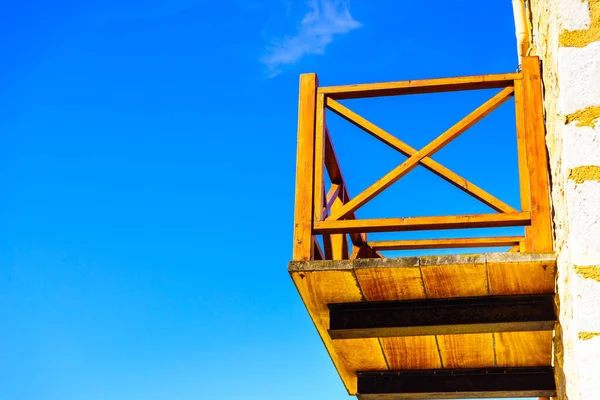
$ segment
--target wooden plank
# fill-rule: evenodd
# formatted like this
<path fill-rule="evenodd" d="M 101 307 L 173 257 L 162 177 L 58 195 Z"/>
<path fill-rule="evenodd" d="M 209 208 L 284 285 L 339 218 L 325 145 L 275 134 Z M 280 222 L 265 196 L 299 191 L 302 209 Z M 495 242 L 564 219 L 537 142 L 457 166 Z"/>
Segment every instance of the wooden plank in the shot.
<path fill-rule="evenodd" d="M 542 255 L 532 255 L 525 261 L 520 253 L 495 253 L 487 255 L 487 268 L 491 295 L 533 294 L 554 293 L 556 270 L 556 261 L 554 257 L 545 257 Z"/>
<path fill-rule="evenodd" d="M 355 371 L 360 370 L 387 370 L 387 365 L 378 339 L 365 339 L 334 341 L 330 340 L 327 330 L 329 323 L 329 312 L 326 304 L 344 302 L 361 301 L 362 296 L 355 277 L 351 269 L 343 270 L 315 271 L 294 271 L 290 272 L 293 280 L 331 358 L 335 365 L 346 388 L 351 395 L 355 394 L 357 381 Z"/>
<path fill-rule="evenodd" d="M 521 211 L 531 211 L 530 186 L 529 175 L 527 161 L 527 141 L 525 115 L 525 109 L 523 81 L 518 79 L 515 83 L 515 95 L 514 97 L 515 107 L 517 142 L 518 165 L 519 173 L 520 191 Z M 533 231 L 531 225 L 525 227 L 525 236 L 529 238 L 533 238 Z M 525 246 L 525 252 L 527 246 Z"/>
<path fill-rule="evenodd" d="M 339 196 L 341 192 L 341 185 L 339 184 L 332 184 L 332 185 L 326 196 L 326 205 L 325 207 L 327 211 L 328 212 L 331 208 L 334 202 Z"/>
<path fill-rule="evenodd" d="M 313 221 L 321 221 L 323 217 L 321 206 L 324 202 L 323 193 L 325 189 L 324 186 L 324 176 L 325 140 L 325 100 L 323 94 L 317 94 L 316 106 L 314 150 L 314 186 L 313 190 L 314 196 L 313 204 L 314 210 Z"/>
<path fill-rule="evenodd" d="M 449 335 L 437 336 L 439 348 L 444 368 L 469 368 L 490 367 L 494 366 L 494 360 L 493 337 L 491 333 L 484 333 L 482 334 Z"/>
<path fill-rule="evenodd" d="M 325 125 L 325 160 L 326 168 L 332 183 L 341 185 L 342 191 L 340 195 L 343 202 L 347 201 L 350 197 L 345 181 L 342 174 L 341 170 L 329 132 Z M 361 246 L 366 240 L 366 234 L 355 232 L 350 235 L 354 246 Z M 349 219 L 357 219 L 353 212 L 349 217 Z"/>
<path fill-rule="evenodd" d="M 502 88 L 512 86 L 513 81 L 521 78 L 520 74 L 516 73 L 509 73 L 505 74 L 497 74 L 444 78 L 390 82 L 322 87 L 318 91 L 325 94 L 335 99 L 350 99 L 413 94 L 424 93 L 430 93 L 485 89 Z"/>
<path fill-rule="evenodd" d="M 530 366 L 547 366 L 552 364 L 552 345 L 553 331 L 538 331 L 534 332 L 516 332 L 494 333 L 497 365 L 501 367 Z"/>
<path fill-rule="evenodd" d="M 341 260 L 349 258 L 347 237 L 346 234 L 332 234 L 331 237 L 333 260 Z M 337 210 L 342 206 L 342 202 L 340 198 L 336 197 L 333 202 L 331 212 L 335 212 Z"/>
<path fill-rule="evenodd" d="M 464 334 L 475 333 L 512 332 L 547 330 L 552 332 L 556 320 L 554 309 L 554 299 L 552 294 L 535 295 L 489 296 L 443 299 L 427 299 L 392 301 L 329 304 L 330 321 L 329 334 L 332 339 L 370 338 Z"/>
<path fill-rule="evenodd" d="M 524 226 L 530 224 L 530 213 L 526 212 L 518 213 L 490 214 L 475 214 L 452 216 L 417 217 L 397 218 L 370 219 L 352 220 L 340 220 L 330 221 L 330 220 L 314 223 L 314 230 L 315 234 L 330 233 L 377 232 L 390 232 L 451 229 L 493 227 Z"/>
<path fill-rule="evenodd" d="M 425 291 L 417 257 L 397 259 L 389 259 L 385 267 L 375 268 L 355 268 L 355 274 L 364 297 L 368 301 L 402 300 L 421 299 L 425 298 Z M 418 337 L 392 337 L 379 339 L 390 369 L 427 369 L 442 368 L 436 341 L 434 336 L 420 336 Z"/>
<path fill-rule="evenodd" d="M 418 162 L 424 167 L 435 174 L 461 190 L 479 200 L 493 209 L 499 212 L 518 212 L 516 210 L 472 183 L 468 181 L 452 171 L 427 156 Z M 326 103 L 327 107 L 335 113 L 366 132 L 408 157 L 412 156 L 417 150 L 387 132 L 349 109 L 331 98 L 327 98 Z"/>
<path fill-rule="evenodd" d="M 339 211 L 331 215 L 328 219 L 335 220 L 341 219 L 352 213 L 390 186 L 416 167 L 420 161 L 424 158 L 432 155 L 493 111 L 505 101 L 513 95 L 513 86 L 504 89 L 482 105 L 461 120 L 449 129 L 420 150 L 415 153 L 402 163 L 387 174 L 344 205 Z"/>
<path fill-rule="evenodd" d="M 488 294 L 488 286 L 485 261 L 485 255 L 458 255 L 456 256 L 420 257 L 420 262 L 423 279 L 427 294 L 429 298 L 442 298 L 461 297 L 484 296 Z M 494 365 L 493 334 L 485 333 L 483 334 L 448 335 L 437 336 L 438 345 L 443 367 L 448 368 L 464 368 L 489 367 Z"/>
<path fill-rule="evenodd" d="M 390 369 L 400 370 L 413 369 L 411 370 L 432 369 L 441 368 L 441 363 L 437 348 L 437 345 L 435 336 L 416 336 L 414 337 L 381 338 L 380 341 Z"/>
<path fill-rule="evenodd" d="M 373 248 L 378 251 L 391 250 L 432 249 L 453 248 L 471 248 L 494 247 L 517 246 L 523 237 L 517 236 L 506 236 L 504 237 L 466 238 L 431 239 L 411 240 L 379 241 L 367 243 Z"/>
<path fill-rule="evenodd" d="M 318 82 L 316 74 L 302 74 L 300 78 L 298 124 L 298 133 L 296 174 L 294 236 L 293 260 L 310 260 L 313 252 L 312 245 L 313 183 L 314 159 L 313 155 L 314 145 L 315 107 Z"/>
<path fill-rule="evenodd" d="M 325 256 L 317 239 L 314 235 L 312 239 L 313 241 L 313 251 L 314 253 L 312 259 L 317 260 L 326 260 Z"/>
<path fill-rule="evenodd" d="M 532 219 L 532 233 L 527 240 L 527 252 L 545 252 L 553 250 L 552 224 L 550 210 L 550 198 L 547 153 L 545 139 L 545 131 L 543 109 L 543 103 L 539 57 L 523 57 L 522 61 L 526 135 L 527 163 L 529 173 L 530 195 Z"/>
<path fill-rule="evenodd" d="M 358 373 L 359 400 L 441 399 L 492 398 L 528 397 L 539 396 L 556 396 L 556 388 L 552 366 L 533 368 L 495 368 L 438 370 L 418 371 L 367 371 Z"/>

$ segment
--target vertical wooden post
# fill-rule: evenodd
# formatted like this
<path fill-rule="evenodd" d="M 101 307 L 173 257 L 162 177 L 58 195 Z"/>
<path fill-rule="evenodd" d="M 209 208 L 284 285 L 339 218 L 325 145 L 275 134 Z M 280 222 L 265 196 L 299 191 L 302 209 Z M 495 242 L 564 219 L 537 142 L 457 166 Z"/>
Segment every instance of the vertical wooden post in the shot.
<path fill-rule="evenodd" d="M 312 232 L 314 157 L 316 96 L 318 81 L 316 74 L 310 74 L 302 74 L 300 78 L 298 122 L 298 133 L 296 171 L 294 237 L 293 260 L 297 261 L 304 260 L 311 260 L 313 248 Z"/>
<path fill-rule="evenodd" d="M 538 57 L 522 57 L 522 85 L 525 126 L 525 142 L 527 165 L 529 180 L 529 205 L 531 214 L 531 226 L 526 236 L 526 251 L 531 252 L 548 252 L 553 250 L 553 243 L 552 226 L 550 210 L 550 196 L 547 153 L 545 139 L 545 128 L 543 112 L 543 101 L 540 66 Z"/>
<path fill-rule="evenodd" d="M 324 183 L 324 168 L 325 146 L 325 98 L 324 94 L 317 94 L 316 100 L 314 142 L 314 190 L 313 188 L 314 198 L 313 202 L 314 206 L 314 221 L 321 221 L 323 218 L 323 210 L 324 198 L 323 193 L 325 192 Z"/>
<path fill-rule="evenodd" d="M 518 161 L 520 188 L 521 209 L 524 211 L 531 211 L 530 187 L 529 174 L 527 162 L 527 141 L 525 115 L 525 105 L 523 80 L 514 80 L 514 95 L 516 122 Z M 525 227 L 525 236 L 526 240 L 520 243 L 519 248 L 519 252 L 523 253 L 528 251 L 528 246 L 527 238 L 533 239 L 533 227 L 530 225 Z"/>

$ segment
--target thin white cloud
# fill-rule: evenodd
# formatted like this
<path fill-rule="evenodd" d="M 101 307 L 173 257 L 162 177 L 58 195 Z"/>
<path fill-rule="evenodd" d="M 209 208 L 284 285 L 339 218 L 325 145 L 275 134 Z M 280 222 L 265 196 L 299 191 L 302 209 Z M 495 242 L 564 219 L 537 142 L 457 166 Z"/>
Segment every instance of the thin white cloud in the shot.
<path fill-rule="evenodd" d="M 265 54 L 261 58 L 261 62 L 268 68 L 270 77 L 277 75 L 280 71 L 281 66 L 295 63 L 306 55 L 312 54 L 323 55 L 327 45 L 333 41 L 335 35 L 344 34 L 362 26 L 351 16 L 347 2 L 342 0 L 312 0 L 308 2 L 309 11 L 304 15 L 295 36 L 286 36 L 278 40 L 272 40 L 271 44 L 267 46 Z"/>

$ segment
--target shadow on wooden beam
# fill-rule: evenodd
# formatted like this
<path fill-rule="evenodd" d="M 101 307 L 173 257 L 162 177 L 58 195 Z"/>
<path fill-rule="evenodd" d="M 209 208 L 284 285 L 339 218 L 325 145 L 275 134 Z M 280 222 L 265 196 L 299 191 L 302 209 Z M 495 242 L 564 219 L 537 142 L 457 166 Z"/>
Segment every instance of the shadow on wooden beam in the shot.
<path fill-rule="evenodd" d="M 478 333 L 531 331 L 552 330 L 556 321 L 552 293 L 541 295 L 519 295 L 401 301 L 329 304 L 330 316 L 330 338 L 336 339 L 439 335 Z"/>
<path fill-rule="evenodd" d="M 535 368 L 496 368 L 474 369 L 449 369 L 414 371 L 378 371 L 358 372 L 358 400 L 365 400 L 440 399 L 510 398 L 529 397 L 556 397 L 556 389 L 552 367 L 537 367 Z"/>

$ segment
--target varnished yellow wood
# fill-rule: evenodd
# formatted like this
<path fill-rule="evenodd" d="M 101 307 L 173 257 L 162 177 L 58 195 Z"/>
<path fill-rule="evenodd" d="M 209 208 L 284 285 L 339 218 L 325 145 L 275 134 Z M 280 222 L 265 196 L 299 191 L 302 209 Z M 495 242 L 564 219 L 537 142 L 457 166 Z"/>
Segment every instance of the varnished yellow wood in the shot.
<path fill-rule="evenodd" d="M 497 74 L 457 77 L 417 80 L 349 85 L 323 87 L 319 88 L 319 92 L 326 94 L 332 98 L 337 99 L 365 98 L 370 97 L 426 93 L 447 92 L 465 90 L 500 88 L 512 86 L 514 80 L 522 79 L 519 73 L 509 73 L 507 74 Z"/>
<path fill-rule="evenodd" d="M 425 292 L 419 267 L 415 265 L 384 268 L 365 268 L 355 269 L 355 273 L 365 300 L 370 301 L 391 301 L 421 299 L 425 298 Z M 418 337 L 386 338 L 379 338 L 390 369 L 432 369 L 442 367 L 434 336 L 420 336 Z"/>
<path fill-rule="evenodd" d="M 484 334 L 445 335 L 436 336 L 438 343 L 444 368 L 481 368 L 494 366 L 494 358 L 493 339 L 492 334 Z"/>
<path fill-rule="evenodd" d="M 555 263 L 543 262 L 488 262 L 487 267 L 490 286 L 490 295 L 534 294 L 554 293 L 555 289 Z"/>
<path fill-rule="evenodd" d="M 387 301 L 419 299 L 425 298 L 425 291 L 421 277 L 421 273 L 418 266 L 408 267 L 372 268 L 356 269 L 355 273 L 365 299 L 369 301 Z"/>
<path fill-rule="evenodd" d="M 316 260 L 324 260 L 326 259 L 323 251 L 316 237 L 313 236 L 313 256 L 312 258 Z"/>
<path fill-rule="evenodd" d="M 525 115 L 527 161 L 529 176 L 531 211 L 532 215 L 531 232 L 527 240 L 527 252 L 544 252 L 553 250 L 552 228 L 550 210 L 550 200 L 547 151 L 546 149 L 541 80 L 541 74 L 538 57 L 523 57 L 522 63 Z"/>
<path fill-rule="evenodd" d="M 331 181 L 332 183 L 341 185 L 341 193 L 337 195 L 345 202 L 350 198 L 348 191 L 335 151 L 327 126 L 325 126 L 325 165 Z M 354 232 L 350 235 L 353 245 L 360 246 L 366 241 L 366 235 L 359 232 Z M 354 212 L 347 218 L 352 219 L 356 219 Z"/>
<path fill-rule="evenodd" d="M 333 260 L 340 260 L 349 259 L 347 238 L 346 234 L 332 234 L 331 236 L 332 250 Z M 333 202 L 331 209 L 332 213 L 342 207 L 342 202 L 340 198 L 336 197 Z"/>
<path fill-rule="evenodd" d="M 380 339 L 382 347 L 388 361 L 389 368 L 393 370 L 433 369 L 437 369 L 442 367 L 437 347 L 435 336 L 416 336 L 414 337 L 400 337 L 382 338 Z"/>
<path fill-rule="evenodd" d="M 313 181 L 314 161 L 313 157 L 314 145 L 315 104 L 318 82 L 316 74 L 303 74 L 300 79 L 298 125 L 298 137 L 296 171 L 296 187 L 294 227 L 294 237 L 293 260 L 309 260 L 312 255 L 312 223 Z"/>
<path fill-rule="evenodd" d="M 527 161 L 527 141 L 525 115 L 525 103 L 524 98 L 525 94 L 522 79 L 515 82 L 515 93 L 514 97 L 517 140 L 517 149 L 520 190 L 521 210 L 526 211 L 531 211 L 530 186 L 530 179 Z M 533 231 L 531 225 L 525 227 L 525 235 L 533 244 Z M 524 248 L 519 247 L 521 252 L 525 252 L 527 249 L 526 241 L 523 241 Z"/>
<path fill-rule="evenodd" d="M 428 157 L 425 157 L 418 162 L 427 169 L 461 190 L 479 200 L 493 209 L 500 212 L 518 212 L 513 208 L 457 174 Z M 327 98 L 326 104 L 329 109 L 361 129 L 395 149 L 404 155 L 410 157 L 418 151 L 402 141 L 349 109 L 331 98 Z"/>
<path fill-rule="evenodd" d="M 367 243 L 374 249 L 379 251 L 386 250 L 399 250 L 422 249 L 460 248 L 496 247 L 517 246 L 522 238 L 518 236 L 507 236 L 505 237 L 466 238 L 432 239 L 410 240 L 382 241 L 372 242 Z"/>
<path fill-rule="evenodd" d="M 325 142 L 325 100 L 323 94 L 317 94 L 316 106 L 314 150 L 314 189 L 313 187 L 314 198 L 313 202 L 314 206 L 314 221 L 321 221 L 323 216 L 322 208 L 319 206 L 325 202 L 323 197 L 324 187 L 324 174 Z"/>
<path fill-rule="evenodd" d="M 309 271 L 291 272 L 292 278 L 317 329 L 321 338 L 331 357 L 346 388 L 350 394 L 356 394 L 356 376 L 355 371 L 366 370 L 387 370 L 387 365 L 379 341 L 375 339 L 363 339 L 331 340 L 327 332 L 329 325 L 329 311 L 326 304 L 332 303 L 361 302 L 362 296 L 353 272 L 349 270 L 342 271 L 321 271 L 313 272 Z"/>
<path fill-rule="evenodd" d="M 534 332 L 514 332 L 494 333 L 496 357 L 498 367 L 547 366 L 552 364 L 552 341 L 553 335 L 552 331 L 538 331 Z"/>
<path fill-rule="evenodd" d="M 530 213 L 526 212 L 519 213 L 487 214 L 476 214 L 452 216 L 417 217 L 397 218 L 368 219 L 354 220 L 340 220 L 330 221 L 329 219 L 314 224 L 314 230 L 315 234 L 330 233 L 379 232 L 393 232 L 417 230 L 426 230 L 449 229 L 491 227 L 524 226 L 530 224 Z"/>
<path fill-rule="evenodd" d="M 432 155 L 490 113 L 513 95 L 513 86 L 504 89 L 446 131 L 420 150 L 415 153 L 402 163 L 351 200 L 347 202 L 338 212 L 331 214 L 328 219 L 333 220 L 337 220 L 345 217 L 352 213 L 390 186 L 416 167 L 420 161 L 424 158 Z"/>

